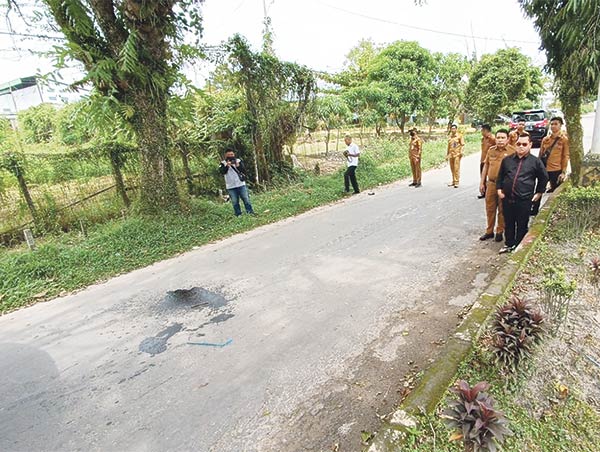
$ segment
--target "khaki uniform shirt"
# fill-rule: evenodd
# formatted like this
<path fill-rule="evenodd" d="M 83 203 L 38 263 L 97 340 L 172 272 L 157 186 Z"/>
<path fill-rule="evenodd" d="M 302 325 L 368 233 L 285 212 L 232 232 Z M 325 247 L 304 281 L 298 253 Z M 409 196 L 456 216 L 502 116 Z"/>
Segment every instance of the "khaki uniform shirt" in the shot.
<path fill-rule="evenodd" d="M 490 148 L 496 144 L 496 141 L 494 137 L 490 135 L 489 137 L 482 137 L 481 144 L 481 154 L 480 163 L 484 163 L 486 159 L 487 153 Z"/>
<path fill-rule="evenodd" d="M 519 135 L 525 133 L 525 131 L 524 130 L 520 132 L 519 133 L 518 129 L 516 129 L 510 132 L 509 131 L 508 139 L 509 137 L 508 144 L 514 146 L 515 146 L 516 142 L 518 141 Z"/>
<path fill-rule="evenodd" d="M 455 136 L 450 136 L 448 140 L 447 155 L 450 157 L 457 157 L 462 156 L 465 143 L 463 136 L 457 132 Z"/>
<path fill-rule="evenodd" d="M 559 171 L 566 172 L 570 154 L 568 137 L 564 133 L 560 132 L 558 140 L 552 150 L 548 159 L 546 166 L 547 171 Z M 545 137 L 542 141 L 539 154 L 541 156 L 551 147 L 555 140 L 555 136 L 550 135 Z"/>
<path fill-rule="evenodd" d="M 423 140 L 417 136 L 411 138 L 409 146 L 409 157 L 412 158 L 420 158 L 422 153 L 422 150 Z"/>
<path fill-rule="evenodd" d="M 502 160 L 507 156 L 513 155 L 516 151 L 516 148 L 508 144 L 504 149 L 501 149 L 496 146 L 492 146 L 488 151 L 485 162 L 488 166 L 487 177 L 490 182 L 496 182 L 500 168 Z"/>

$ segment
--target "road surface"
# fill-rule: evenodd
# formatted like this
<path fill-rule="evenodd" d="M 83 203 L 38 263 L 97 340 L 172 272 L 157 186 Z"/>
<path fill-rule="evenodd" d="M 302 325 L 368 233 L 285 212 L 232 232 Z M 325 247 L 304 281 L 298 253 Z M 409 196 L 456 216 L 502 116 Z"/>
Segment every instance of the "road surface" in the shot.
<path fill-rule="evenodd" d="M 269 451 L 330 450 L 339 444 L 340 450 L 360 450 L 360 431 L 377 429 L 381 416 L 391 412 L 416 371 L 425 367 L 506 257 L 496 255 L 501 244 L 477 241 L 485 226 L 484 201 L 476 199 L 478 180 L 478 154 L 463 159 L 461 188 L 447 188 L 451 171 L 446 167 L 424 173 L 422 189 L 408 188 L 407 180 L 364 193 L 293 218 L 215 243 L 97 285 L 73 295 L 23 309 L 0 318 L 0 451 L 74 450 L 91 451 L 155 451 L 172 450 L 215 451 Z"/>

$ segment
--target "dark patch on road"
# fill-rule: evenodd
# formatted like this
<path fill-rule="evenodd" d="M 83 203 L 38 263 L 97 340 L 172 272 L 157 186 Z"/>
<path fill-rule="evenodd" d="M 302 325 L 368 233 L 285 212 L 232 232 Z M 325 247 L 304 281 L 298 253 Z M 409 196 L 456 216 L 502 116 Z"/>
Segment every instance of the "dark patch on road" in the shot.
<path fill-rule="evenodd" d="M 235 316 L 234 315 L 234 314 L 227 313 L 223 313 L 214 317 L 209 320 L 208 324 L 212 324 L 221 323 L 226 321 Z M 203 326 L 206 325 L 205 323 Z"/>
<path fill-rule="evenodd" d="M 139 345 L 139 351 L 153 355 L 158 354 L 164 352 L 167 348 L 167 341 L 174 335 L 182 330 L 183 326 L 181 323 L 174 323 L 165 329 L 159 332 L 156 336 L 147 338 L 142 341 Z"/>
<path fill-rule="evenodd" d="M 208 308 L 214 310 L 220 309 L 228 304 L 229 302 L 223 295 L 217 292 L 208 290 L 201 287 L 195 287 L 188 289 L 177 289 L 172 291 L 168 291 L 163 301 L 163 306 L 167 308 L 176 308 L 199 309 Z"/>

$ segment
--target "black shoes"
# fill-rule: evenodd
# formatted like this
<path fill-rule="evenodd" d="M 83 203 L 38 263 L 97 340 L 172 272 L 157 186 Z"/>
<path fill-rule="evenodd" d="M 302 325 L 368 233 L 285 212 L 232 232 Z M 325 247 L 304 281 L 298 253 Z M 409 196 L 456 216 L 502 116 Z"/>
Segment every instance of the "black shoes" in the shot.
<path fill-rule="evenodd" d="M 498 253 L 499 254 L 511 253 L 515 248 L 515 246 L 505 246 L 501 248 Z"/>
<path fill-rule="evenodd" d="M 422 186 L 422 184 L 421 183 L 417 183 L 413 186 L 416 188 L 418 188 Z"/>
<path fill-rule="evenodd" d="M 418 184 L 416 182 L 412 182 L 412 183 L 408 185 L 410 187 L 415 186 Z"/>
<path fill-rule="evenodd" d="M 494 234 L 492 233 L 486 233 L 480 237 L 479 240 L 484 241 L 489 239 L 494 238 Z"/>
<path fill-rule="evenodd" d="M 495 242 L 502 242 L 503 240 L 503 233 L 496 233 L 494 238 Z"/>

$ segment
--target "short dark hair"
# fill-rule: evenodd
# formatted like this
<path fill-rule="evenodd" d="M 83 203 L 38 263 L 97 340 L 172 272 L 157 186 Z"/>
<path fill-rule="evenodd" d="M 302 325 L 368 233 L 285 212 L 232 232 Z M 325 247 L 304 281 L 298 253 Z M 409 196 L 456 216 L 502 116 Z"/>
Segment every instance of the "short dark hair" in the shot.
<path fill-rule="evenodd" d="M 516 122 L 526 122 L 526 119 L 523 117 L 518 117 Z"/>
<path fill-rule="evenodd" d="M 457 124 L 451 124 L 450 128 L 458 128 Z"/>
<path fill-rule="evenodd" d="M 528 138 L 528 141 L 531 142 L 531 137 L 529 133 L 521 133 L 519 136 L 519 138 L 526 138 L 524 137 Z"/>
<path fill-rule="evenodd" d="M 506 135 L 508 138 L 509 132 L 506 128 L 501 128 L 503 129 L 500 129 L 496 131 L 496 135 L 500 133 L 502 133 Z"/>
<path fill-rule="evenodd" d="M 482 130 L 486 130 L 490 132 L 492 131 L 490 130 L 492 130 L 490 125 L 488 124 L 483 124 L 481 127 Z"/>
<path fill-rule="evenodd" d="M 550 119 L 550 122 L 554 121 L 558 121 L 562 126 L 564 123 L 564 121 L 562 117 L 558 116 L 555 116 Z"/>
<path fill-rule="evenodd" d="M 227 154 L 229 152 L 233 152 L 235 153 L 234 149 L 230 148 L 226 148 L 223 153 L 223 155 Z"/>

